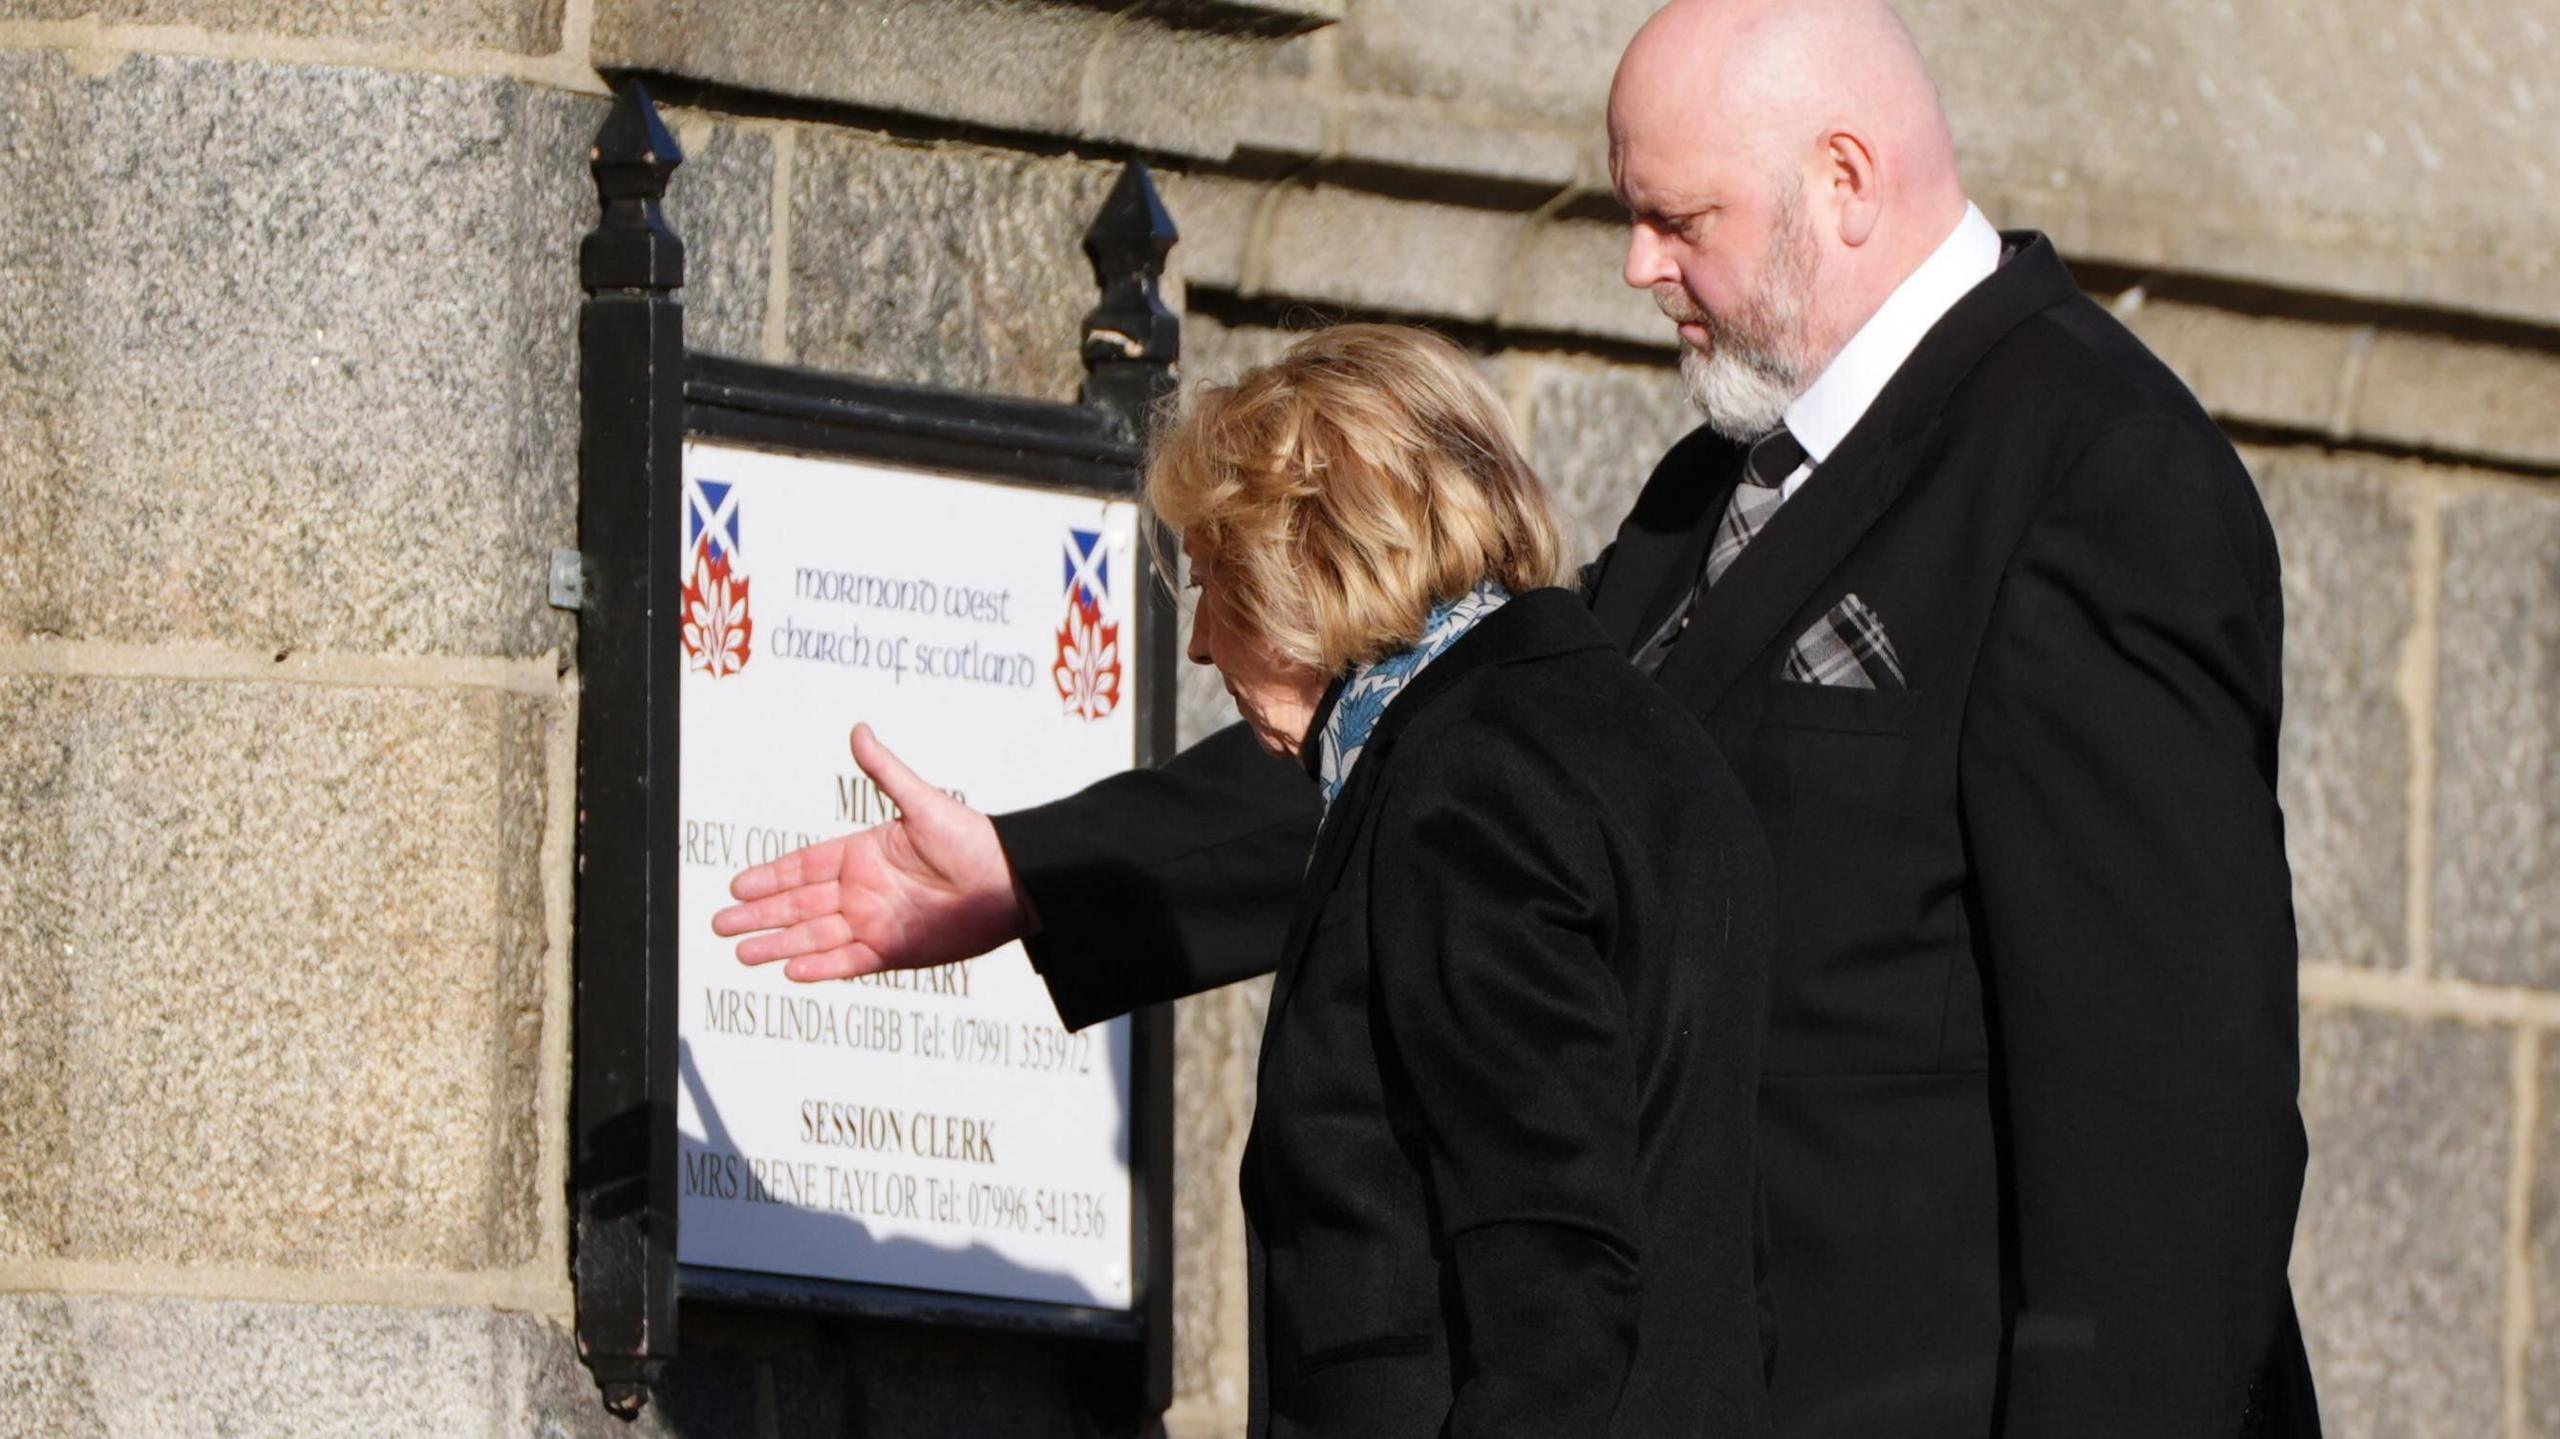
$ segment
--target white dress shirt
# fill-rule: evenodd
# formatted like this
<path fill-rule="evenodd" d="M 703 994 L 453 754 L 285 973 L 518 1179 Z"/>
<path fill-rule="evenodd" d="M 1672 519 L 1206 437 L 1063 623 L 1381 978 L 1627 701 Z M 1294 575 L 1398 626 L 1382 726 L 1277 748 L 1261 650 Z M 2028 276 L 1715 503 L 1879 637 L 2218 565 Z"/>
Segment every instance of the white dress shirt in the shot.
<path fill-rule="evenodd" d="M 1971 290 L 1998 269 L 2002 247 L 2000 235 L 1978 208 L 1968 203 L 1964 216 L 1931 256 L 1901 283 L 1785 414 L 1786 425 L 1809 458 L 1781 483 L 1781 498 L 1790 498 L 1845 438 L 1933 326 Z"/>

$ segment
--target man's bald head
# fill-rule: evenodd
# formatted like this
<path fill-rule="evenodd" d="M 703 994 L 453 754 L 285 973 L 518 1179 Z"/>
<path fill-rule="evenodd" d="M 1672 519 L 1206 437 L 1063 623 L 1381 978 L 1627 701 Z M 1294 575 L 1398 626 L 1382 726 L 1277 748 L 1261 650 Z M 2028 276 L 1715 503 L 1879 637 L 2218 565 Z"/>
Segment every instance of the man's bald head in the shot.
<path fill-rule="evenodd" d="M 1957 225 L 1965 206 L 1950 133 L 1938 96 L 1911 35 L 1884 0 L 1674 0 L 1639 31 L 1618 67 L 1609 107 L 1611 170 L 1634 221 L 1626 279 L 1649 290 L 1684 330 L 1695 387 L 1707 369 L 1740 386 L 1722 429 L 1771 424 L 1857 329 Z"/>
<path fill-rule="evenodd" d="M 1622 142 L 1621 123 L 1657 121 L 1749 147 L 1770 164 L 1794 162 L 1827 131 L 1846 129 L 1893 155 L 1909 173 L 1894 176 L 1896 184 L 1953 183 L 1954 150 L 1937 92 L 1911 34 L 1884 0 L 1674 0 L 1643 26 L 1625 53 L 1612 88 L 1612 142 Z"/>

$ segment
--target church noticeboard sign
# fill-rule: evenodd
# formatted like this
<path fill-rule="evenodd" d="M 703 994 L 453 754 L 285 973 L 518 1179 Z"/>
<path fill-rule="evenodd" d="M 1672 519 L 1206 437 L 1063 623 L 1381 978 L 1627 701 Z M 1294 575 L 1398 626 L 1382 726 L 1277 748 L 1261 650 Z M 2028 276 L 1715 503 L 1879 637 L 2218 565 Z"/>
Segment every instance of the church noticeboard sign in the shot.
<path fill-rule="evenodd" d="M 577 1347 L 615 1413 L 638 1413 L 677 1356 L 680 1322 L 746 1307 L 1007 1332 L 1061 1348 L 1078 1406 L 1095 1432 L 1139 1432 L 1171 1402 L 1172 1016 L 1165 1005 L 1068 1035 L 1018 946 L 946 969 L 807 986 L 741 963 L 707 924 L 738 869 L 893 817 L 848 752 L 850 727 L 866 721 L 919 772 L 989 813 L 1031 805 L 1171 753 L 1175 616 L 1136 508 L 1148 421 L 1171 388 L 1180 329 L 1159 288 L 1174 230 L 1142 164 L 1127 165 L 1085 239 L 1101 288 L 1080 340 L 1086 378 L 1075 404 L 923 387 L 689 352 L 684 341 L 684 250 L 660 206 L 682 154 L 639 84 L 626 81 L 590 152 L 601 217 L 581 243 L 579 545 L 552 556 L 552 601 L 580 614 L 571 1187 Z"/>
<path fill-rule="evenodd" d="M 893 808 L 849 758 L 848 730 L 863 720 L 921 774 L 984 811 L 1003 812 L 1053 799 L 1136 763 L 1138 517 L 1134 503 L 854 460 L 688 443 L 680 535 L 684 587 L 678 951 L 680 1262 L 691 1265 L 1128 1310 L 1132 1302 L 1129 1023 L 1066 1032 L 1019 944 L 962 965 L 808 986 L 785 979 L 780 965 L 746 968 L 708 925 L 737 869 L 890 818 Z"/>

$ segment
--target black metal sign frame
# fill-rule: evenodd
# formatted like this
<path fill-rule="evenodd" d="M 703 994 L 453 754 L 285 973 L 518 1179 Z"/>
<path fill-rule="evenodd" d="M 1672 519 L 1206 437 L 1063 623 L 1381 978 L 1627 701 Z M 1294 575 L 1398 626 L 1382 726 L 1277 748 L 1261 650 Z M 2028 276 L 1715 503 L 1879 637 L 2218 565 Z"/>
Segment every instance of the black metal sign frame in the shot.
<path fill-rule="evenodd" d="M 680 512 L 683 444 L 690 437 L 802 454 L 869 459 L 1004 483 L 1120 498 L 1137 494 L 1148 424 L 1172 386 L 1180 322 L 1162 303 L 1159 280 L 1176 234 L 1144 165 L 1129 163 L 1085 240 L 1103 292 L 1084 326 L 1084 394 L 1072 405 L 925 388 L 687 353 L 682 336 L 683 250 L 660 205 L 681 155 L 640 83 L 624 84 L 591 154 L 603 214 L 582 245 L 580 547 L 583 575 L 575 971 L 572 1204 L 578 1343 L 611 1408 L 635 1414 L 676 1349 L 679 1305 L 684 1298 L 1056 1336 L 1127 1356 L 1086 1397 L 1096 1407 L 1141 1420 L 1162 1414 L 1171 1399 L 1173 1020 L 1168 1006 L 1133 1015 L 1131 1038 L 1132 1309 L 1123 1311 L 680 1265 L 677 1260 L 676 873 L 680 584 L 669 534 Z M 1138 547 L 1137 764 L 1169 757 L 1174 743 L 1175 610 L 1143 544 Z"/>

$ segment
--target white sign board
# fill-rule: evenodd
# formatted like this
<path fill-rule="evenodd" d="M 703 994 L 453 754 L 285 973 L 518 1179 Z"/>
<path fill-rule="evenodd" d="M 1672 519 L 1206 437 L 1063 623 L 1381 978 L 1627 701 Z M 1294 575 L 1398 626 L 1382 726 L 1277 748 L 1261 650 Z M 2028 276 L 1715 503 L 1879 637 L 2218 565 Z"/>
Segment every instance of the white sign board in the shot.
<path fill-rule="evenodd" d="M 794 456 L 695 442 L 685 448 L 684 575 L 679 923 L 679 1260 L 686 1264 L 1119 1309 L 1132 1306 L 1131 1055 L 1127 1020 L 1068 1035 L 1019 945 L 953 968 L 800 986 L 774 966 L 746 967 L 708 925 L 737 869 L 886 820 L 894 811 L 850 759 L 849 730 L 865 721 L 921 775 L 990 813 L 1048 801 L 1135 763 L 1139 595 L 1134 504 L 856 461 Z"/>

